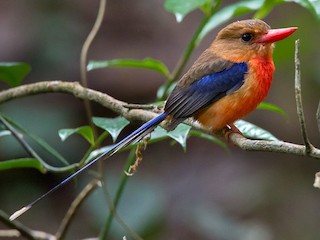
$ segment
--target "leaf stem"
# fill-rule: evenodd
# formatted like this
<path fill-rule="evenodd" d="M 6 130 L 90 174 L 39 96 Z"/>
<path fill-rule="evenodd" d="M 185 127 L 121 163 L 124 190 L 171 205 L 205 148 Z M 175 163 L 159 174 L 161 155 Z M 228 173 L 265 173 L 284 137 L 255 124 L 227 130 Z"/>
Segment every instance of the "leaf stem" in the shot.
<path fill-rule="evenodd" d="M 94 179 L 85 187 L 75 199 L 72 203 L 70 207 L 65 215 L 59 228 L 56 234 L 56 238 L 57 240 L 62 239 L 64 238 L 68 228 L 69 228 L 70 224 L 76 213 L 79 208 L 84 201 L 90 194 L 92 192 L 98 187 L 102 185 L 101 184 L 100 180 Z"/>
<path fill-rule="evenodd" d="M 166 96 L 172 82 L 177 81 L 189 59 L 194 49 L 198 46 L 199 42 L 199 36 L 209 20 L 214 13 L 215 13 L 221 2 L 221 0 L 217 0 L 211 7 L 209 12 L 205 14 L 205 15 L 200 24 L 193 35 L 191 39 L 177 63 L 175 67 L 164 86 L 165 86 L 163 93 L 163 97 L 162 95 L 159 100 L 163 100 Z"/>
<path fill-rule="evenodd" d="M 43 163 L 43 161 L 41 158 L 31 147 L 24 139 L 24 135 L 19 132 L 12 126 L 11 125 L 5 118 L 1 113 L 0 116 L 0 120 L 2 123 L 12 134 L 22 146 L 29 155 L 35 158 L 40 162 Z"/>
<path fill-rule="evenodd" d="M 0 115 L 0 120 L 5 126 L 8 130 L 12 132 L 13 135 L 17 140 L 29 154 L 31 156 L 38 160 L 45 170 L 49 171 L 58 172 L 62 172 L 74 169 L 77 165 L 78 164 L 74 164 L 64 167 L 54 167 L 46 163 L 32 148 L 27 142 L 24 138 L 24 135 L 19 132 L 13 127 L 11 125 L 5 118 L 1 113 Z"/>
<path fill-rule="evenodd" d="M 45 150 L 50 154 L 55 157 L 60 161 L 66 166 L 70 165 L 69 164 L 67 160 L 58 152 L 53 148 L 46 142 L 42 139 L 24 128 L 16 122 L 12 120 L 7 116 L 4 116 L 2 113 L 2 115 L 9 124 L 16 129 L 26 136 L 30 137 L 33 140 L 38 144 Z"/>
<path fill-rule="evenodd" d="M 89 159 L 88 158 L 91 152 L 99 146 L 102 142 L 109 134 L 107 131 L 104 131 L 103 133 L 99 135 L 99 136 L 95 142 L 94 145 L 91 145 L 85 154 L 82 159 L 79 163 L 79 166 L 82 166 L 87 163 Z"/>
<path fill-rule="evenodd" d="M 210 17 L 205 16 L 196 30 L 196 31 L 193 35 L 193 36 L 187 46 L 173 71 L 170 75 L 169 81 L 175 81 L 181 74 L 181 73 L 190 57 L 194 49 L 197 45 L 196 41 L 203 28 L 207 22 L 209 18 Z"/>

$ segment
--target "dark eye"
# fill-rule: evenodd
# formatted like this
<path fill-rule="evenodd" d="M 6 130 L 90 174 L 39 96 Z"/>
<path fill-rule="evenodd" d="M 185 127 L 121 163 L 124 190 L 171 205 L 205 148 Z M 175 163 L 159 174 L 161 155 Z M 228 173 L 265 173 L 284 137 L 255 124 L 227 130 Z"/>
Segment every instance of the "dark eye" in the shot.
<path fill-rule="evenodd" d="M 250 33 L 246 33 L 241 36 L 243 37 L 241 37 L 244 42 L 249 42 L 253 37 L 254 36 Z"/>

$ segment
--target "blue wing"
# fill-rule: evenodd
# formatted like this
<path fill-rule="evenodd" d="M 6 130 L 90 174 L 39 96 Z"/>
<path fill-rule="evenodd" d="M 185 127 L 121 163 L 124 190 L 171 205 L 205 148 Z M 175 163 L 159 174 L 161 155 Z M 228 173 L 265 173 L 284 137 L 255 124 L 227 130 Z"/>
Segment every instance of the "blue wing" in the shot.
<path fill-rule="evenodd" d="M 248 65 L 243 62 L 241 63 L 235 63 L 228 68 L 220 71 L 203 76 L 198 80 L 185 87 L 178 84 L 168 99 L 165 108 L 165 112 L 172 117 L 177 122 L 172 125 L 176 126 L 180 122 L 189 117 L 193 116 L 196 112 L 205 107 L 240 88 L 244 81 L 245 75 L 248 70 Z"/>

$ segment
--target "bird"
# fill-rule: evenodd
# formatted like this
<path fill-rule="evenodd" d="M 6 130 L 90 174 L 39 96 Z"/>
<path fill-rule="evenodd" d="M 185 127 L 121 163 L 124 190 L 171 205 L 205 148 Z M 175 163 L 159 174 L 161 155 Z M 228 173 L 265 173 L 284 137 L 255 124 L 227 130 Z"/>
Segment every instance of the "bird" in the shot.
<path fill-rule="evenodd" d="M 267 95 L 270 88 L 275 68 L 272 57 L 275 42 L 286 38 L 296 31 L 297 27 L 273 29 L 264 21 L 256 19 L 248 19 L 231 23 L 220 31 L 212 43 L 199 57 L 185 74 L 180 79 L 166 101 L 163 112 L 153 119 L 147 122 L 87 164 L 78 170 L 30 204 L 11 215 L 10 220 L 13 220 L 28 210 L 46 196 L 56 190 L 97 161 L 108 158 L 125 147 L 140 140 L 153 131 L 161 122 L 166 121 L 167 130 L 171 131 L 188 118 L 192 118 L 203 127 L 214 133 L 227 129 L 231 131 L 240 132 L 234 125 L 234 122 L 252 112 Z"/>

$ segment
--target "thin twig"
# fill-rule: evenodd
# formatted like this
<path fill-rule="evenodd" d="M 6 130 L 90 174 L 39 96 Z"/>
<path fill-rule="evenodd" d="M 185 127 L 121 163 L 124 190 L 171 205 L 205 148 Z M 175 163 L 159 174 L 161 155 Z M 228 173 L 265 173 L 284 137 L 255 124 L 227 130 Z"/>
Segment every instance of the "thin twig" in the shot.
<path fill-rule="evenodd" d="M 300 59 L 300 54 L 299 50 L 300 44 L 299 38 L 295 43 L 295 94 L 297 109 L 297 114 L 299 119 L 300 127 L 305 146 L 306 146 L 306 153 L 308 154 L 310 153 L 313 146 L 309 140 L 307 133 L 306 125 L 305 120 L 303 107 L 302 103 L 301 88 L 301 80 Z"/>
<path fill-rule="evenodd" d="M 41 231 L 36 231 L 28 228 L 24 225 L 18 221 L 11 221 L 9 220 L 9 216 L 1 210 L 0 211 L 0 218 L 1 222 L 2 222 L 9 227 L 18 231 L 17 234 L 19 234 L 18 237 L 24 237 L 25 239 L 38 240 L 42 239 L 45 240 L 52 240 L 56 238 L 52 235 Z M 9 230 L 8 229 L 7 234 L 14 234 L 13 230 Z M 5 232 L 2 232 L 2 234 L 5 234 Z M 9 237 L 9 235 L 8 235 L 5 237 Z"/>
<path fill-rule="evenodd" d="M 46 232 L 35 230 L 33 230 L 33 234 L 35 237 L 35 239 L 40 240 L 56 240 L 55 236 L 53 236 L 53 235 Z"/>
<path fill-rule="evenodd" d="M 0 230 L 0 238 L 5 237 L 7 238 L 20 237 L 21 235 L 19 231 L 14 229 L 6 229 L 4 230 Z"/>
<path fill-rule="evenodd" d="M 87 75 L 87 71 L 86 67 L 87 63 L 87 59 L 88 51 L 97 33 L 101 26 L 104 17 L 106 6 L 106 0 L 100 0 L 99 8 L 96 20 L 88 36 L 83 45 L 81 52 L 80 60 L 80 64 L 81 82 L 84 87 L 88 87 Z M 92 112 L 92 108 L 89 100 L 88 99 L 84 99 L 84 103 L 87 117 L 88 119 L 89 124 L 90 123 L 94 133 L 96 128 L 91 122 L 91 119 L 93 115 Z"/>
<path fill-rule="evenodd" d="M 58 172 L 62 172 L 69 171 L 74 169 L 79 166 L 77 164 L 73 164 L 68 166 L 62 167 L 54 167 L 46 163 L 33 149 L 24 138 L 24 135 L 16 130 L 14 127 L 12 127 L 10 123 L 0 114 L 0 120 L 4 125 L 12 134 L 27 152 L 28 154 L 39 161 L 39 162 L 43 167 L 46 171 Z"/>
<path fill-rule="evenodd" d="M 102 181 L 94 179 L 96 180 L 91 181 L 80 193 L 75 199 L 68 210 L 63 219 L 61 225 L 60 225 L 56 234 L 56 240 L 63 239 L 70 225 L 73 218 L 83 202 L 90 194 L 93 191 L 98 187 L 101 186 L 101 182 Z"/>
<path fill-rule="evenodd" d="M 22 224 L 20 222 L 16 221 L 13 222 L 9 220 L 9 216 L 1 210 L 0 211 L 0 216 L 1 222 L 5 223 L 5 224 L 11 228 L 18 230 L 21 234 L 23 236 L 28 239 L 35 239 L 35 238 L 32 233 L 32 230 L 28 228 Z"/>
<path fill-rule="evenodd" d="M 30 137 L 33 140 L 43 148 L 49 153 L 56 158 L 66 166 L 70 165 L 69 164 L 67 160 L 53 148 L 47 143 L 42 139 L 37 136 L 36 135 L 20 125 L 16 122 L 11 119 L 6 115 L 6 116 L 2 114 L 2 115 L 5 119 L 12 127 L 16 129 L 20 132 L 26 136 Z"/>
<path fill-rule="evenodd" d="M 1 113 L 0 115 L 0 122 L 8 129 L 21 145 L 29 155 L 30 156 L 34 157 L 34 158 L 38 159 L 38 161 L 42 163 L 43 161 L 41 158 L 32 148 L 25 140 L 23 134 L 22 134 L 15 129 L 2 115 Z"/>

